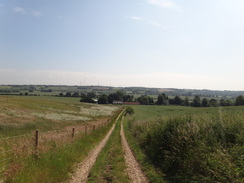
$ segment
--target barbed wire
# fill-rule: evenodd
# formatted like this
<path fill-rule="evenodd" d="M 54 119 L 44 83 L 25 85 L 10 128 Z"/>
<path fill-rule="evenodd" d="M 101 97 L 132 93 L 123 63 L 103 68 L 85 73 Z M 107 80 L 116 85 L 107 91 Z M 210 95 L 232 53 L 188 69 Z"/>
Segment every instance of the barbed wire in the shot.
<path fill-rule="evenodd" d="M 24 134 L 26 135 L 21 135 L 8 137 L 0 138 L 0 140 L 5 140 L 15 138 L 27 136 L 30 136 L 34 134 Z"/>
<path fill-rule="evenodd" d="M 60 130 L 55 130 L 45 131 L 45 133 L 57 132 L 68 131 L 63 129 L 62 129 Z"/>

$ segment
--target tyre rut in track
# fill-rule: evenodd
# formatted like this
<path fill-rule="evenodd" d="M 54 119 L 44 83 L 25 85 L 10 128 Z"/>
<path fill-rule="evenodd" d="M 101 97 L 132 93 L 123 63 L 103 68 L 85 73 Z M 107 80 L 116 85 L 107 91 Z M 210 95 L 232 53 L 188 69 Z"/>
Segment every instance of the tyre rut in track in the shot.
<path fill-rule="evenodd" d="M 122 147 L 124 152 L 125 160 L 127 167 L 127 171 L 130 178 L 133 183 L 146 183 L 150 182 L 148 180 L 141 169 L 141 167 L 139 163 L 137 161 L 133 154 L 125 137 L 123 125 L 123 119 L 121 123 L 121 127 L 120 136 L 121 134 Z"/>

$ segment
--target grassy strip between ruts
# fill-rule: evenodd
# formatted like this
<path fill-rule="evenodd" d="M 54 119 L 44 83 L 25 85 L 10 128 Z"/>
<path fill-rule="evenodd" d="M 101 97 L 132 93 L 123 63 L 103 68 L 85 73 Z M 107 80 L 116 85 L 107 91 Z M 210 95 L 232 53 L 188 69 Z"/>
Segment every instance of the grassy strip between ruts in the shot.
<path fill-rule="evenodd" d="M 134 154 L 138 162 L 142 165 L 142 169 L 145 174 L 150 182 L 157 183 L 167 183 L 167 181 L 165 179 L 164 174 L 163 174 L 152 165 L 145 155 L 141 149 L 139 145 L 129 131 L 129 126 L 128 122 L 125 117 L 125 119 L 123 124 L 124 128 L 124 132 L 127 140 L 130 146 L 130 147 Z"/>
<path fill-rule="evenodd" d="M 104 136 L 108 131 L 113 123 L 109 123 L 111 124 L 95 131 L 95 132 L 88 135 L 84 135 L 79 139 L 75 141 L 71 144 L 67 144 L 67 145 L 60 148 L 55 147 L 47 153 L 40 154 L 39 158 L 35 158 L 31 157 L 24 159 L 19 159 L 18 162 L 20 163 L 14 163 L 10 169 L 8 173 L 7 180 L 4 182 L 23 183 L 28 183 L 37 182 L 42 183 L 46 182 L 50 183 L 63 182 L 66 180 L 68 180 L 75 168 L 74 164 L 81 162 L 87 155 L 104 137 Z"/>
<path fill-rule="evenodd" d="M 89 183 L 98 182 L 100 183 L 105 182 L 112 182 L 125 183 L 129 183 L 130 181 L 128 176 L 126 172 L 126 168 L 123 151 L 121 147 L 120 127 L 121 121 L 119 120 L 116 124 L 115 128 L 110 138 L 100 154 L 95 164 L 90 173 L 88 180 Z"/>

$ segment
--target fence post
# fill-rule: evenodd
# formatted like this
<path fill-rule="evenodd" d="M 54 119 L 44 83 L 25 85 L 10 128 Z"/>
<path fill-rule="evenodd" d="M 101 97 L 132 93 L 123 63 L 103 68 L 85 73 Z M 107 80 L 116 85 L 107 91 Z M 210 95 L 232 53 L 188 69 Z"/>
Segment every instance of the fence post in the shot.
<path fill-rule="evenodd" d="M 36 129 L 35 136 L 35 155 L 38 156 L 38 152 L 39 138 L 39 133 L 38 129 Z"/>
<path fill-rule="evenodd" d="M 72 140 L 74 138 L 75 132 L 75 128 L 73 126 L 72 133 Z"/>
<path fill-rule="evenodd" d="M 87 126 L 85 126 L 85 135 L 87 135 Z"/>
<path fill-rule="evenodd" d="M 95 130 L 95 125 L 93 125 L 93 133 Z"/>

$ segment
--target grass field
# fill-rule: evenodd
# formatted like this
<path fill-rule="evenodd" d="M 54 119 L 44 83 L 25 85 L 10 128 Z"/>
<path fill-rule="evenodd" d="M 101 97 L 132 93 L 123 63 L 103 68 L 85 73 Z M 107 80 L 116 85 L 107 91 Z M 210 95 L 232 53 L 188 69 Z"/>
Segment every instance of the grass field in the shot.
<path fill-rule="evenodd" d="M 145 120 L 151 120 L 161 118 L 171 118 L 180 117 L 186 115 L 193 115 L 197 114 L 202 115 L 209 115 L 213 114 L 213 115 L 219 112 L 219 108 L 198 108 L 179 106 L 161 106 L 153 105 L 151 106 L 140 105 L 136 106 L 133 106 L 135 113 L 134 117 L 136 121 Z M 221 108 L 227 111 L 244 111 L 244 107 L 229 107 L 223 108 Z"/>
<path fill-rule="evenodd" d="M 93 120 L 101 118 L 105 118 L 112 115 L 112 113 L 118 109 L 117 107 L 113 106 L 106 106 L 80 103 L 78 98 L 73 98 L 49 97 L 41 97 L 19 96 L 0 96 L 0 138 L 7 136 L 18 135 L 28 133 L 36 129 L 43 131 L 52 130 L 62 129 L 66 126 L 77 125 Z"/>
<path fill-rule="evenodd" d="M 165 174 L 165 179 L 170 182 L 178 182 L 182 183 L 193 182 L 243 182 L 244 174 L 244 107 L 201 108 L 166 106 L 133 106 L 135 112 L 134 116 L 128 118 L 128 130 L 130 131 L 132 144 L 136 142 L 144 156 L 144 161 L 154 166 L 155 170 L 160 170 L 160 173 Z M 137 153 L 139 158 L 143 156 Z M 135 152 L 139 150 L 134 147 Z"/>
<path fill-rule="evenodd" d="M 76 98 L 44 97 L 16 96 L 0 96 L 0 183 L 3 179 L 7 182 L 36 182 L 37 179 L 40 182 L 59 182 L 69 178 L 69 174 L 73 171 L 74 164 L 81 161 L 87 154 L 105 135 L 120 111 L 119 106 L 88 104 L 82 103 Z M 34 148 L 35 140 L 34 133 L 35 129 L 39 129 L 38 149 Z M 73 127 L 75 128 L 74 137 L 71 136 Z M 95 132 L 92 134 L 94 125 L 96 125 Z"/>

